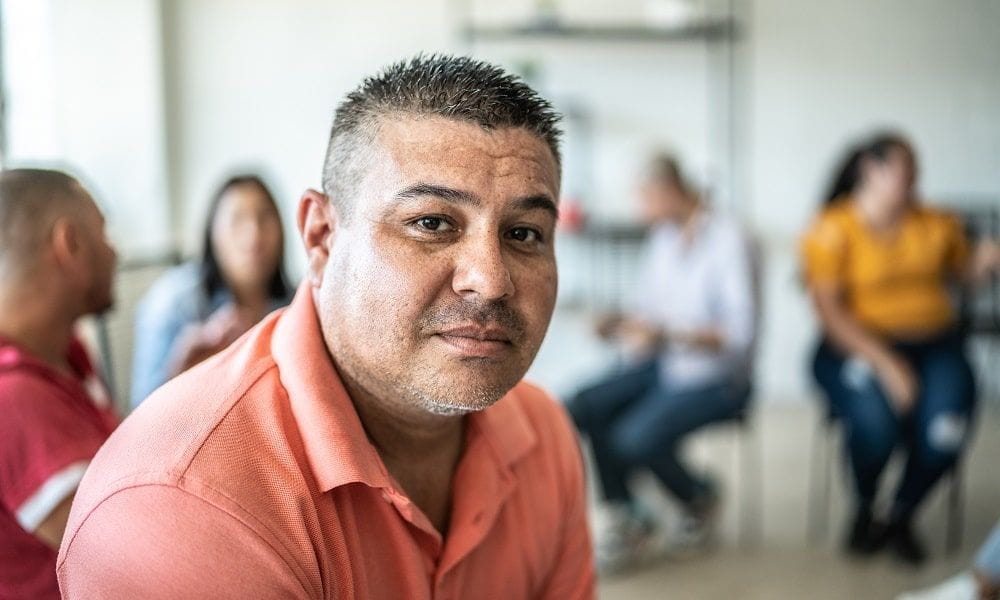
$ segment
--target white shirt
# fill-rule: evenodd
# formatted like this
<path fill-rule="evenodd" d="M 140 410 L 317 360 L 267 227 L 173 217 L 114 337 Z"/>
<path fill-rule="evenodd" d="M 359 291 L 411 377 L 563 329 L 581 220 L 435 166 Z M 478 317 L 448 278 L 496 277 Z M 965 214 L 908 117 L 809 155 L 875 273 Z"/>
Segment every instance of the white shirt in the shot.
<path fill-rule="evenodd" d="M 711 328 L 721 332 L 723 346 L 720 352 L 669 342 L 660 356 L 660 374 L 670 387 L 689 387 L 726 380 L 745 379 L 749 376 L 750 356 L 755 335 L 756 317 L 753 269 L 749 246 L 738 226 L 729 219 L 705 210 L 697 215 L 692 237 L 685 239 L 681 228 L 675 225 L 661 225 L 651 230 L 639 272 L 638 291 L 633 307 L 639 317 L 670 332 L 687 332 Z"/>

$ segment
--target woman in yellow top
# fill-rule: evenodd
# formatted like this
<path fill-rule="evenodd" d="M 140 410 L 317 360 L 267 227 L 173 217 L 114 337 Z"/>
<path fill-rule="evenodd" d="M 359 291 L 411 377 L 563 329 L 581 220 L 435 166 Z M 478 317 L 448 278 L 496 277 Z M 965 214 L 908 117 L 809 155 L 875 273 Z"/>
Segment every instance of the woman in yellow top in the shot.
<path fill-rule="evenodd" d="M 915 195 L 916 161 L 910 144 L 899 135 L 881 134 L 851 152 L 833 186 L 822 211 L 803 240 L 804 273 L 824 331 L 813 365 L 816 378 L 844 425 L 856 490 L 856 513 L 846 542 L 849 552 L 872 553 L 890 543 L 900 559 L 919 564 L 926 554 L 912 531 L 913 515 L 936 482 L 956 461 L 968 439 L 975 398 L 974 380 L 957 327 L 957 317 L 952 298 L 953 287 L 979 280 L 1000 269 L 1000 246 L 988 241 L 971 250 L 958 219 L 919 203 Z M 873 506 L 879 477 L 896 446 L 906 447 L 909 460 L 886 522 L 873 520 Z"/>

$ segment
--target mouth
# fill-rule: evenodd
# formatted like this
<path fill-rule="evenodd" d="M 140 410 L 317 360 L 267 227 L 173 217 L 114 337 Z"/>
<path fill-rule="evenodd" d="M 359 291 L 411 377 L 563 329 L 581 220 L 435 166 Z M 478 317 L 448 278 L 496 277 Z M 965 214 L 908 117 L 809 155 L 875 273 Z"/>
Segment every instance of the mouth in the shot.
<path fill-rule="evenodd" d="M 441 341 L 454 352 L 464 357 L 491 358 L 498 358 L 513 348 L 512 337 L 505 329 L 494 327 L 485 327 L 474 325 L 467 325 L 436 332 L 433 336 Z"/>

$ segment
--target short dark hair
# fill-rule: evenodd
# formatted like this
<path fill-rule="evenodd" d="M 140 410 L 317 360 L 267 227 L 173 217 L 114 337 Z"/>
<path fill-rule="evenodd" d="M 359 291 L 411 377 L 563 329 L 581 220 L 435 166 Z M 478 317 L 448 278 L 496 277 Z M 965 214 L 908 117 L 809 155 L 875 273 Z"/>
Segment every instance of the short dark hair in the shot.
<path fill-rule="evenodd" d="M 46 169 L 20 168 L 0 171 L 0 275 L 15 274 L 37 255 L 47 228 L 58 214 L 71 211 L 73 203 L 88 196 L 77 180 L 64 172 Z"/>
<path fill-rule="evenodd" d="M 200 265 L 200 274 L 201 286 L 210 300 L 220 290 L 231 291 L 225 279 L 212 242 L 212 229 L 220 207 L 222 198 L 233 188 L 249 185 L 259 188 L 280 219 L 280 212 L 274 197 L 269 188 L 260 176 L 253 174 L 238 174 L 228 178 L 218 187 L 211 200 L 203 232 L 203 244 Z M 290 286 L 284 267 L 284 236 L 282 231 L 282 240 L 279 246 L 279 254 L 276 268 L 268 280 L 267 291 L 270 299 L 286 299 L 290 294 Z"/>
<path fill-rule="evenodd" d="M 561 116 L 550 103 L 518 77 L 493 64 L 471 58 L 439 54 L 421 55 L 392 64 L 377 74 L 367 78 L 340 103 L 336 110 L 323 169 L 323 189 L 342 209 L 346 209 L 343 198 L 351 196 L 362 178 L 366 155 L 362 144 L 372 144 L 381 117 L 406 115 L 417 116 L 438 116 L 474 123 L 487 130 L 502 128 L 524 128 L 541 138 L 548 146 L 558 165 L 561 159 L 559 149 Z"/>

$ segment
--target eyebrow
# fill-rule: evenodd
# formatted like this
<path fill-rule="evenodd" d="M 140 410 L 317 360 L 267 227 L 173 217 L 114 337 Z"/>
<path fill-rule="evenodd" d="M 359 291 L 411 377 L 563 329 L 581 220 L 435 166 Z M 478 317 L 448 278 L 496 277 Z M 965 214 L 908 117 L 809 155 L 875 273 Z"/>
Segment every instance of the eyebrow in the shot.
<path fill-rule="evenodd" d="M 524 210 L 540 209 L 550 213 L 554 219 L 558 219 L 559 212 L 555 202 L 546 195 L 534 195 L 515 200 L 513 203 L 517 208 Z"/>
<path fill-rule="evenodd" d="M 416 183 L 401 190 L 393 196 L 398 200 L 406 200 L 424 196 L 433 196 L 450 203 L 477 206 L 482 204 L 480 198 L 471 192 L 439 185 L 424 183 Z M 530 210 L 541 209 L 551 214 L 554 218 L 558 219 L 559 212 L 555 202 L 545 194 L 538 194 L 515 199 L 510 204 L 521 210 Z"/>
<path fill-rule="evenodd" d="M 478 206 L 482 203 L 479 198 L 470 192 L 433 184 L 421 183 L 417 183 L 397 192 L 394 196 L 397 200 L 403 200 L 416 198 L 422 196 L 433 196 L 450 203 Z"/>

